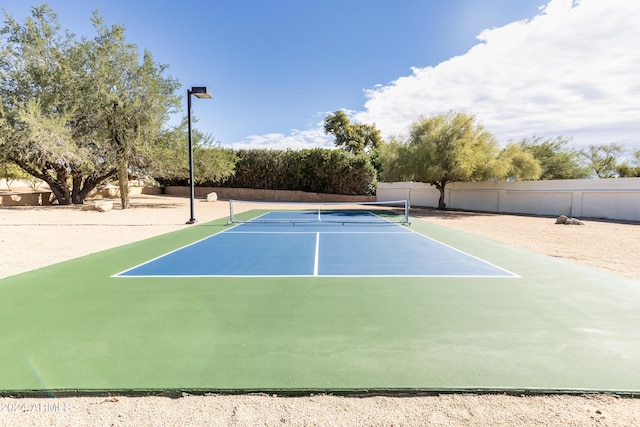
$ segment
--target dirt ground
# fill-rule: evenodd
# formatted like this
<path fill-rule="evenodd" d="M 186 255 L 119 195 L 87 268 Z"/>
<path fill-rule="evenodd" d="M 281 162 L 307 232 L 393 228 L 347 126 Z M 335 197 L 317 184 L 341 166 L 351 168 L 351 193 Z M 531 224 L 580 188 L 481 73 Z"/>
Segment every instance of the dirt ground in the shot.
<path fill-rule="evenodd" d="M 610 395 L 567 395 L 523 396 L 488 394 L 445 394 L 422 396 L 344 396 L 318 395 L 294 397 L 258 395 L 218 395 L 170 397 L 162 396 L 115 396 L 61 397 L 54 399 L 0 397 L 0 426 L 73 426 L 77 425 L 114 426 L 144 425 L 155 426 L 433 426 L 640 426 L 640 399 Z M 0 207 L 0 278 L 184 228 L 189 215 L 189 199 L 160 196 L 139 196 L 132 200 L 132 208 L 127 210 L 115 209 L 105 213 L 86 211 L 74 206 L 28 207 Z M 440 212 L 428 209 L 417 209 L 412 212 L 413 220 L 428 221 L 506 243 L 518 247 L 580 263 L 640 280 L 640 224 L 584 220 L 585 225 L 555 225 L 555 218 L 460 212 Z M 221 201 L 211 203 L 197 199 L 195 209 L 198 222 L 205 222 L 228 215 L 228 203 Z"/>

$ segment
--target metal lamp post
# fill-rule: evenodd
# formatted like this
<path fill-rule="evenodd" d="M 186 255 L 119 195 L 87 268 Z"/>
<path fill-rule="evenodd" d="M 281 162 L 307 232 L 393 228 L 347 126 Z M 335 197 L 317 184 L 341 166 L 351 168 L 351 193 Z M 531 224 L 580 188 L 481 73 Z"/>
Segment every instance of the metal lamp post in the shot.
<path fill-rule="evenodd" d="M 187 90 L 187 96 L 188 104 L 187 108 L 188 116 L 188 139 L 189 161 L 189 171 L 190 175 L 189 179 L 190 185 L 190 218 L 185 224 L 194 224 L 196 221 L 194 211 L 194 168 L 193 155 L 192 132 L 191 103 L 191 94 L 198 98 L 211 98 L 211 94 L 209 92 L 207 87 L 193 87 Z"/>

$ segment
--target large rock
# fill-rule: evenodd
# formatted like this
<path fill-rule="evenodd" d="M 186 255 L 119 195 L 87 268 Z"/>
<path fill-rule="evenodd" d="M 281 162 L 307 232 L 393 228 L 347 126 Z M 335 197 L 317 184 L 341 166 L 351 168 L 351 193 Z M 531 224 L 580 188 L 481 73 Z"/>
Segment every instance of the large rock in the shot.
<path fill-rule="evenodd" d="M 97 200 L 90 203 L 83 205 L 83 210 L 92 210 L 100 212 L 105 212 L 109 211 L 113 209 L 113 203 L 112 201 L 102 200 Z"/>
<path fill-rule="evenodd" d="M 212 192 L 207 194 L 206 199 L 207 202 L 213 202 L 217 201 L 218 197 L 216 192 Z"/>
<path fill-rule="evenodd" d="M 573 225 L 583 225 L 585 224 L 581 221 L 577 219 L 568 217 L 564 215 L 562 215 L 557 218 L 556 223 L 556 224 Z"/>

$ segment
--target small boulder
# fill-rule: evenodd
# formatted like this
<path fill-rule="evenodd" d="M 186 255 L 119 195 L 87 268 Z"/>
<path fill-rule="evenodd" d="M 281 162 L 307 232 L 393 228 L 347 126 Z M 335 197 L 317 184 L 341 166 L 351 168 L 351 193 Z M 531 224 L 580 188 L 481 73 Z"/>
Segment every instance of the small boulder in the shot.
<path fill-rule="evenodd" d="M 563 215 L 562 215 L 558 217 L 556 221 L 556 224 L 565 224 L 568 218 L 567 216 Z"/>
<path fill-rule="evenodd" d="M 556 224 L 573 225 L 584 225 L 584 222 L 581 221 L 575 218 L 571 218 L 564 215 L 562 215 L 557 218 L 556 223 Z"/>
<path fill-rule="evenodd" d="M 567 225 L 584 225 L 584 222 L 581 221 L 575 218 L 568 218 L 566 222 L 564 223 Z"/>
<path fill-rule="evenodd" d="M 97 200 L 90 203 L 83 205 L 82 209 L 87 211 L 91 210 L 99 212 L 107 212 L 113 209 L 113 203 L 112 201 L 102 200 Z"/>
<path fill-rule="evenodd" d="M 212 192 L 207 194 L 206 199 L 207 202 L 213 202 L 217 201 L 218 197 L 216 192 Z"/>

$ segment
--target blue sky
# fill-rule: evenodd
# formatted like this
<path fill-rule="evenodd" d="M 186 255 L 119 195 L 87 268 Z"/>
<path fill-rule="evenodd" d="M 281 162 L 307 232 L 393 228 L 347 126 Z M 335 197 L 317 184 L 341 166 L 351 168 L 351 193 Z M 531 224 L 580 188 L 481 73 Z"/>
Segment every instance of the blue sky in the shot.
<path fill-rule="evenodd" d="M 414 119 L 453 110 L 474 114 L 502 143 L 532 136 L 570 136 L 576 146 L 616 142 L 631 150 L 640 148 L 640 79 L 636 76 L 640 65 L 640 2 L 629 0 L 297 0 L 195 0 L 180 1 L 100 0 L 51 0 L 47 3 L 57 13 L 62 26 L 79 36 L 92 37 L 91 13 L 97 8 L 107 25 L 120 24 L 126 28 L 126 40 L 152 52 L 157 62 L 170 65 L 167 73 L 181 81 L 184 98 L 188 87 L 207 85 L 213 94 L 213 100 L 194 99 L 193 112 L 199 120 L 196 126 L 228 147 L 298 148 L 331 145 L 331 137 L 323 134 L 320 124 L 327 113 L 345 108 L 355 122 L 375 123 L 385 137 L 404 134 Z M 21 21 L 38 2 L 3 0 L 0 7 Z"/>

